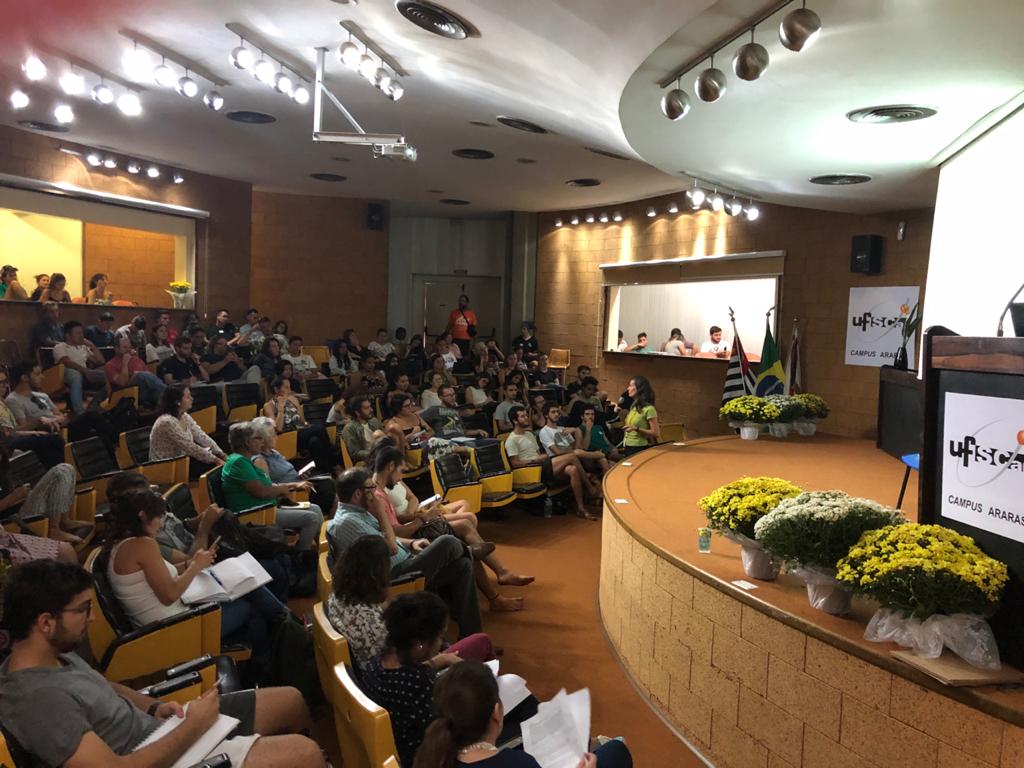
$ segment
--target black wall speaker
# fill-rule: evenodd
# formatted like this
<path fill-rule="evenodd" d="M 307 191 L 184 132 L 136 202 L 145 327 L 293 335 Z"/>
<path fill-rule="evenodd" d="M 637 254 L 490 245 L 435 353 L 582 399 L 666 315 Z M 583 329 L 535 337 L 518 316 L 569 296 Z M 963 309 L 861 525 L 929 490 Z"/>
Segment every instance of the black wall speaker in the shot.
<path fill-rule="evenodd" d="M 855 273 L 878 274 L 882 271 L 882 261 L 885 238 L 880 235 L 858 235 L 852 237 L 852 245 L 850 270 Z"/>
<path fill-rule="evenodd" d="M 386 213 L 384 205 L 379 203 L 369 203 L 367 209 L 367 228 L 371 230 L 383 230 L 385 227 L 385 219 Z"/>

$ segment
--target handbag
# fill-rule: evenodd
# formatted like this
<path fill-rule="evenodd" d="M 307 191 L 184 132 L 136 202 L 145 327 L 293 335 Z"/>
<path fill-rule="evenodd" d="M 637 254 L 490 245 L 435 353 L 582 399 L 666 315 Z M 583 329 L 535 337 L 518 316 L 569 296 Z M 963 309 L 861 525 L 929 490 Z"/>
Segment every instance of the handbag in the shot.
<path fill-rule="evenodd" d="M 417 538 L 423 538 L 431 542 L 444 535 L 456 535 L 448 521 L 443 517 L 438 517 L 428 521 L 416 532 Z"/>
<path fill-rule="evenodd" d="M 221 538 L 218 548 L 218 557 L 235 557 L 247 552 L 258 560 L 274 558 L 287 550 L 287 541 L 284 531 L 276 525 L 270 526 L 244 525 L 238 520 L 234 512 L 225 510 L 224 515 L 213 525 L 212 533 Z"/>
<path fill-rule="evenodd" d="M 477 328 L 475 324 L 469 322 L 468 318 L 463 310 L 459 309 L 460 313 L 467 322 L 467 333 L 470 338 L 474 338 L 477 334 Z"/>

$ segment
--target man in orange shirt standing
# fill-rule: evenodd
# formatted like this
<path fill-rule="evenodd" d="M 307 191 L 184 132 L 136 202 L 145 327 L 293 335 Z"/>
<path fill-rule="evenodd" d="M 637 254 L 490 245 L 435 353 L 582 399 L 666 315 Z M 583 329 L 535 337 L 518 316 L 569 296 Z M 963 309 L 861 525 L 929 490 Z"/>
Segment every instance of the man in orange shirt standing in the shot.
<path fill-rule="evenodd" d="M 473 310 L 469 308 L 469 299 L 467 295 L 463 294 L 458 297 L 458 307 L 451 312 L 449 316 L 446 330 L 451 332 L 453 341 L 457 344 L 464 358 L 468 358 L 472 338 L 476 336 L 477 328 L 477 318 Z"/>

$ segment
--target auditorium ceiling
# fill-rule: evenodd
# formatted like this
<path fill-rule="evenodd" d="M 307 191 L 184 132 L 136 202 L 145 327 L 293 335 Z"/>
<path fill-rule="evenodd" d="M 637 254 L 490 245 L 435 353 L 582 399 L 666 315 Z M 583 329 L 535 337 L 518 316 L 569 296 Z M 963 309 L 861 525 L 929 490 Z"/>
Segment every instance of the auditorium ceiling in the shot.
<path fill-rule="evenodd" d="M 955 0 L 811 0 L 825 27 L 816 45 L 798 55 L 782 49 L 774 32 L 779 16 L 757 32 L 773 58 L 767 73 L 757 83 L 738 82 L 728 70 L 733 46 L 716 62 L 730 74 L 730 90 L 717 104 L 696 103 L 688 116 L 673 124 L 660 113 L 658 80 L 684 60 L 772 3 L 761 0 L 445 0 L 440 4 L 469 22 L 476 33 L 464 40 L 446 40 L 411 24 L 396 11 L 394 0 L 287 0 L 40 0 L 7 4 L 0 36 L 0 121 L 11 126 L 29 118 L 53 122 L 52 107 L 61 100 L 75 108 L 67 140 L 192 170 L 242 180 L 266 190 L 389 199 L 411 210 L 463 216 L 506 210 L 553 210 L 609 204 L 682 189 L 687 170 L 773 202 L 855 211 L 876 211 L 933 204 L 936 164 L 961 135 L 992 112 L 1011 105 L 1024 88 L 1024 50 L 1016 34 L 1024 25 L 1024 2 L 989 0 L 979 5 Z M 229 53 L 240 41 L 234 30 L 311 80 L 317 46 L 329 47 L 327 84 L 367 131 L 403 134 L 418 150 L 418 162 L 372 158 L 368 148 L 312 143 L 313 104 L 300 106 L 230 64 Z M 405 70 L 403 98 L 393 102 L 339 62 L 333 52 L 347 37 L 342 21 L 353 22 Z M 200 91 L 195 100 L 127 76 L 121 58 L 131 39 L 192 65 Z M 90 86 L 104 73 L 117 94 L 129 85 L 140 94 L 144 113 L 134 119 L 87 99 L 65 97 L 55 81 L 69 63 L 77 64 Z M 939 109 L 930 120 L 895 126 L 853 125 L 843 115 L 852 109 L 890 103 L 924 104 Z M 865 172 L 875 180 L 855 187 L 823 188 L 808 184 L 811 174 Z M 49 78 L 27 84 L 18 67 L 34 51 L 49 66 Z M 224 119 L 234 109 L 273 114 L 276 123 L 250 125 Z M 498 115 L 532 121 L 549 132 L 528 133 L 500 124 Z M 200 98 L 214 86 L 227 102 L 220 114 L 204 108 Z M 19 85 L 32 98 L 29 107 L 14 112 L 6 98 Z M 461 148 L 485 149 L 495 157 L 476 161 L 451 155 Z M 344 119 L 328 105 L 324 128 L 345 130 Z M 599 186 L 567 186 L 567 180 L 597 178 Z M 313 179 L 315 173 L 345 176 L 341 183 Z M 449 197 L 470 202 L 455 209 L 440 202 Z M 692 72 L 683 86 L 693 95 Z"/>

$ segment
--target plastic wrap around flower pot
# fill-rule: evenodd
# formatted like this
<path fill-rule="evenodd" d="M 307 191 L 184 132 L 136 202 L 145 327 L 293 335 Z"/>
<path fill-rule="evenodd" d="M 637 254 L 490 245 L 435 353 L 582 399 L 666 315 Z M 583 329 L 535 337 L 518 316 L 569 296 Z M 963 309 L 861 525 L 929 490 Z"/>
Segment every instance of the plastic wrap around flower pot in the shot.
<path fill-rule="evenodd" d="M 985 669 L 998 670 L 1002 667 L 994 635 L 987 621 L 982 616 L 967 614 L 942 615 L 936 614 L 922 620 L 910 617 L 891 609 L 880 608 L 873 616 L 866 628 L 864 638 L 873 642 L 892 642 L 911 649 L 915 655 L 927 658 L 939 658 L 945 646 L 972 666 Z"/>
<path fill-rule="evenodd" d="M 830 614 L 839 616 L 847 614 L 851 606 L 852 592 L 835 579 L 832 575 L 815 569 L 799 567 L 794 567 L 789 570 L 805 582 L 809 604 L 814 608 Z"/>
<path fill-rule="evenodd" d="M 779 563 L 775 562 L 769 553 L 764 549 L 760 543 L 741 534 L 730 531 L 722 532 L 722 536 L 741 546 L 741 558 L 745 574 L 749 577 L 760 580 L 771 581 L 776 579 L 780 570 Z"/>
<path fill-rule="evenodd" d="M 740 437 L 744 440 L 757 440 L 760 433 L 760 425 L 749 423 L 745 423 L 740 426 Z"/>
<path fill-rule="evenodd" d="M 816 430 L 816 423 L 814 420 L 806 419 L 802 419 L 794 421 L 793 425 L 797 433 L 801 436 L 811 436 L 815 434 Z"/>
<path fill-rule="evenodd" d="M 790 434 L 792 427 L 791 423 L 785 422 L 774 422 L 769 425 L 769 431 L 772 436 L 778 438 L 785 438 Z"/>

